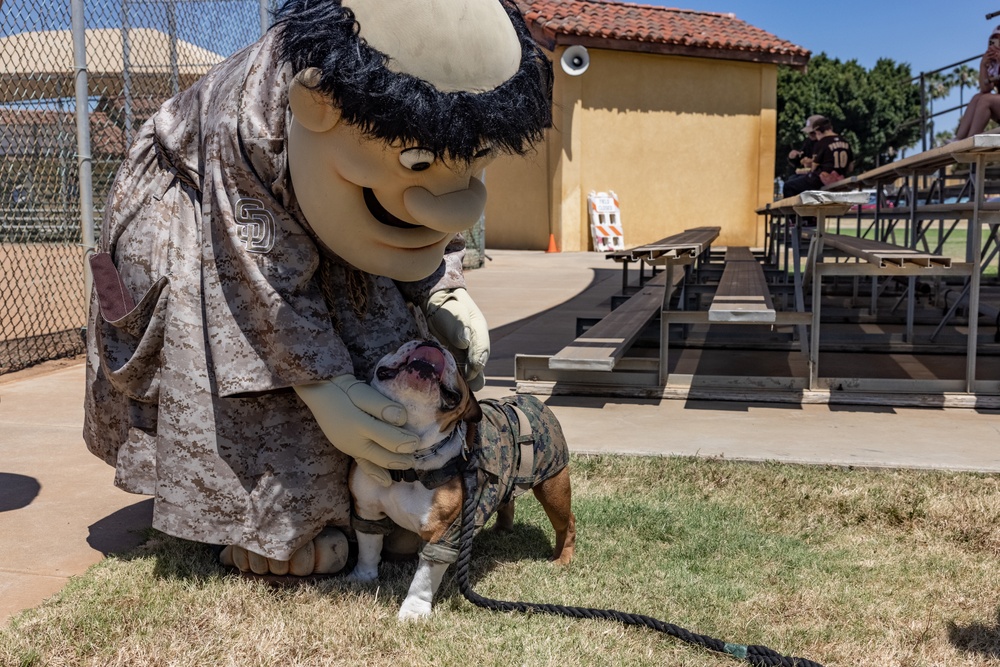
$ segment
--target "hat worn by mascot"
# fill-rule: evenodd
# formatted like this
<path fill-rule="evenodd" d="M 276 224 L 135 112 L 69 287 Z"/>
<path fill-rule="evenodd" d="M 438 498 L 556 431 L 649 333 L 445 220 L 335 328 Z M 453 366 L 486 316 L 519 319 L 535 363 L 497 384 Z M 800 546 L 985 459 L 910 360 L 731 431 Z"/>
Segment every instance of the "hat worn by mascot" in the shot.
<path fill-rule="evenodd" d="M 304 575 L 341 570 L 346 560 L 350 507 L 346 478 L 351 457 L 374 479 L 389 484 L 387 469 L 410 469 L 417 437 L 402 429 L 406 410 L 367 386 L 373 366 L 383 355 L 418 335 L 423 317 L 438 338 L 460 355 L 472 386 L 481 386 L 490 344 L 485 320 L 463 286 L 461 236 L 483 213 L 486 194 L 480 173 L 499 153 L 525 153 L 550 123 L 551 65 L 531 39 L 516 8 L 505 0 L 289 0 L 264 38 L 218 65 L 192 87 L 169 101 L 141 128 L 114 183 L 92 267 L 95 285 L 88 331 L 88 364 L 84 435 L 90 450 L 116 468 L 115 484 L 128 491 L 155 496 L 153 526 L 173 536 L 223 546 L 222 559 L 255 574 Z"/>

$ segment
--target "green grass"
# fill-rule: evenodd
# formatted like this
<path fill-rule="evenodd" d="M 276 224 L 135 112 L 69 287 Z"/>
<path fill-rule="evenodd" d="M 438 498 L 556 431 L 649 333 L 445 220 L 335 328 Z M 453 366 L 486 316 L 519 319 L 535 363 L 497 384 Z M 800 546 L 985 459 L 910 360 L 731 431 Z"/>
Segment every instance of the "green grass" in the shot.
<path fill-rule="evenodd" d="M 575 561 L 565 568 L 547 562 L 553 534 L 538 503 L 528 496 L 519 501 L 514 534 L 483 532 L 474 544 L 473 579 L 478 593 L 492 597 L 616 609 L 650 616 L 732 642 L 764 645 L 828 665 L 981 666 L 1000 662 L 1000 476 L 961 473 L 873 470 L 739 463 L 713 459 L 574 456 L 571 465 L 579 535 Z M 0 665 L 393 665 L 659 665 L 701 667 L 742 663 L 653 632 L 608 622 L 489 612 L 466 603 L 448 575 L 438 595 L 431 621 L 399 625 L 394 618 L 412 576 L 413 564 L 385 564 L 380 586 L 353 585 L 334 577 L 316 584 L 277 589 L 223 571 L 207 548 L 154 533 L 135 553 L 104 560 L 37 609 L 20 614 L 0 635 Z"/>

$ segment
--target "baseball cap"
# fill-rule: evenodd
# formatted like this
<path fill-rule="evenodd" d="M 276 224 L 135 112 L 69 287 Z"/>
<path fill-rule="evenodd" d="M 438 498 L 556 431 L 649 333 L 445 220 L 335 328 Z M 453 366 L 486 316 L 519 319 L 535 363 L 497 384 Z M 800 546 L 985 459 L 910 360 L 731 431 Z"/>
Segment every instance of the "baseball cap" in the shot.
<path fill-rule="evenodd" d="M 812 115 L 808 117 L 805 125 L 802 129 L 802 132 L 807 133 L 812 132 L 815 125 L 819 122 L 826 119 L 821 115 Z"/>

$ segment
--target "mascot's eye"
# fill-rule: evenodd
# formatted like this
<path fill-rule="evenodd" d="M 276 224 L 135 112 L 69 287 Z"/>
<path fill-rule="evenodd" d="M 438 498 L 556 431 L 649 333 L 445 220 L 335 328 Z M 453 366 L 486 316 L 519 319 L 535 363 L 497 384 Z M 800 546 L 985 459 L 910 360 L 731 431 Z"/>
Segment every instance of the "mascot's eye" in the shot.
<path fill-rule="evenodd" d="M 399 158 L 400 162 L 404 167 L 413 171 L 422 171 L 428 169 L 435 160 L 435 156 L 433 152 L 422 148 L 411 148 L 402 151 Z"/>
<path fill-rule="evenodd" d="M 492 147 L 486 147 L 474 154 L 474 159 L 481 159 L 486 157 L 492 153 Z"/>

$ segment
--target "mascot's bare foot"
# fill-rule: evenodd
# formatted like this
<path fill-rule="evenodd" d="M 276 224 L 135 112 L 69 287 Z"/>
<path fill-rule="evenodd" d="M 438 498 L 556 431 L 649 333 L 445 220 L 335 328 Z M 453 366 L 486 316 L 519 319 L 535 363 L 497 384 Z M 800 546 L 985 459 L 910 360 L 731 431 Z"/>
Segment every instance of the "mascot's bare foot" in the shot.
<path fill-rule="evenodd" d="M 271 559 L 238 546 L 225 546 L 219 557 L 223 565 L 236 568 L 243 572 L 251 572 L 258 575 L 299 576 L 335 573 L 343 569 L 347 562 L 349 550 L 347 539 L 343 532 L 334 527 L 327 527 L 311 541 L 294 552 L 291 559 L 286 561 Z"/>

